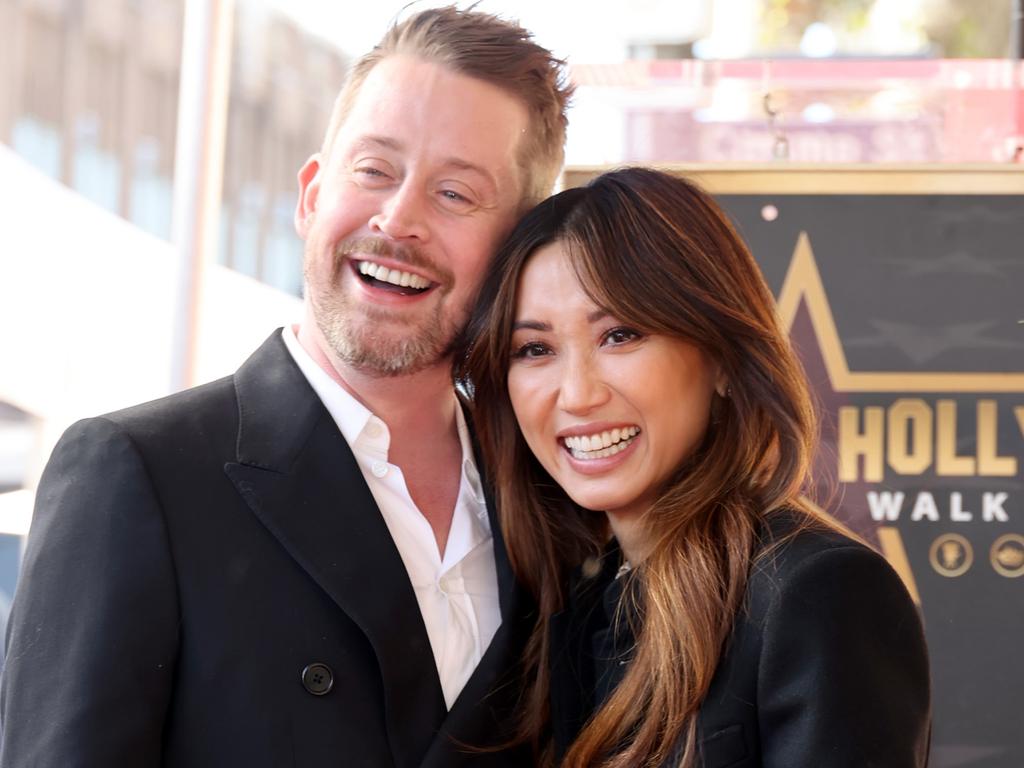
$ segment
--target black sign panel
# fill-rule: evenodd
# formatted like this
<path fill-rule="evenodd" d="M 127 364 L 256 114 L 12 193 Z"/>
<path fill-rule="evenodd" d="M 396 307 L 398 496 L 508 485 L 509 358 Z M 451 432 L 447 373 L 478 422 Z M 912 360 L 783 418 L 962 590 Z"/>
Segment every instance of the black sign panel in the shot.
<path fill-rule="evenodd" d="M 1024 197 L 1015 195 L 869 195 L 719 194 L 763 269 L 818 398 L 825 424 L 817 474 L 823 505 L 880 549 L 903 577 L 922 609 L 932 661 L 934 728 L 931 766 L 935 768 L 1021 768 L 1024 764 L 1024 364 Z"/>

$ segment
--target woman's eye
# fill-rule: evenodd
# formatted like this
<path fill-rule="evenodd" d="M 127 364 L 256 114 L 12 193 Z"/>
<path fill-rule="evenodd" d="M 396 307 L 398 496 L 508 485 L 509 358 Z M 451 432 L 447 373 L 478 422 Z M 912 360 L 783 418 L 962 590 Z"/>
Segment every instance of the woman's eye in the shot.
<path fill-rule="evenodd" d="M 518 359 L 527 359 L 538 358 L 546 355 L 549 351 L 546 345 L 538 342 L 529 342 L 518 347 L 513 354 L 513 358 Z"/>
<path fill-rule="evenodd" d="M 624 344 L 634 340 L 640 338 L 642 334 L 634 329 L 622 327 L 610 329 L 606 334 L 604 338 L 605 342 L 614 345 Z"/>

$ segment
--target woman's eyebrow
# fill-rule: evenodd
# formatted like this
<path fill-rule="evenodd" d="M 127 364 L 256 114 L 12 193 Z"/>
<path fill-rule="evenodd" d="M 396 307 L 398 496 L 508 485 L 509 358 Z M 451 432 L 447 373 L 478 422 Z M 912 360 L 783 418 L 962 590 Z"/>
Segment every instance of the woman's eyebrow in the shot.
<path fill-rule="evenodd" d="M 512 328 L 513 331 L 524 329 L 548 332 L 552 330 L 552 326 L 548 323 L 528 319 L 526 320 L 519 320 L 514 322 Z M 587 315 L 587 321 L 591 324 L 595 323 L 609 316 L 609 313 L 603 309 L 597 309 Z"/>
<path fill-rule="evenodd" d="M 513 331 L 526 329 L 547 332 L 552 330 L 551 324 L 532 320 L 520 320 L 514 322 L 512 329 Z"/>

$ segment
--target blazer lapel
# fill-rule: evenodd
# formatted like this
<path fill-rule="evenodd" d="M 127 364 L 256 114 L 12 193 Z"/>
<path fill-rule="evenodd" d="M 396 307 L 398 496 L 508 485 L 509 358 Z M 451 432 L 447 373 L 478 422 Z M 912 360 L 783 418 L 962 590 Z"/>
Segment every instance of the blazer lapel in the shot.
<path fill-rule="evenodd" d="M 567 610 L 549 617 L 550 666 L 549 671 L 549 687 L 550 723 L 556 755 L 561 758 L 579 731 L 579 713 L 584 712 L 586 705 L 576 665 L 578 637 L 574 638 L 572 630 L 572 617 Z"/>
<path fill-rule="evenodd" d="M 520 662 L 532 625 L 534 613 L 531 601 L 512 571 L 499 522 L 493 491 L 472 426 L 470 414 L 466 412 L 466 421 L 470 428 L 475 461 L 480 474 L 492 533 L 502 621 L 477 667 L 454 703 L 423 762 L 423 768 L 446 768 L 462 764 L 486 764 L 489 753 L 471 749 L 502 744 L 512 737 L 516 707 L 521 689 Z M 511 761 L 505 755 L 505 764 L 528 764 Z"/>
<path fill-rule="evenodd" d="M 291 357 L 277 331 L 235 374 L 239 411 L 238 462 L 225 465 L 225 471 L 254 514 L 306 572 L 364 632 L 377 653 L 385 696 L 387 725 L 396 767 L 418 766 L 446 712 L 431 647 L 405 567 L 347 443 Z"/>
<path fill-rule="evenodd" d="M 594 664 L 594 634 L 605 624 L 607 617 L 604 604 L 609 586 L 614 580 L 619 561 L 618 548 L 613 539 L 602 555 L 601 570 L 595 578 L 585 579 L 580 568 L 571 577 L 565 609 L 548 618 L 550 650 L 550 692 L 549 699 L 552 736 L 556 758 L 561 759 L 595 709 L 597 692 L 594 684 L 600 682 Z"/>
<path fill-rule="evenodd" d="M 514 617 L 518 618 L 522 611 L 527 608 L 525 594 L 514 575 L 504 541 L 492 485 L 473 426 L 471 414 L 468 408 L 462 407 L 469 431 L 475 463 L 481 480 L 493 541 L 493 546 L 499 593 L 499 605 L 503 623 Z"/>

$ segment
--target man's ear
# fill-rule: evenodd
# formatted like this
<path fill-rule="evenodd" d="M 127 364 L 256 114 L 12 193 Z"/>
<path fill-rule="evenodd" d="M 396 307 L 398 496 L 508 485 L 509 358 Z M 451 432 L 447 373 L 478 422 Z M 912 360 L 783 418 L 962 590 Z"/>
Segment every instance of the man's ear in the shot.
<path fill-rule="evenodd" d="M 320 169 L 320 153 L 315 153 L 307 160 L 298 173 L 299 195 L 293 223 L 300 238 L 306 239 L 315 214 L 321 180 Z"/>

